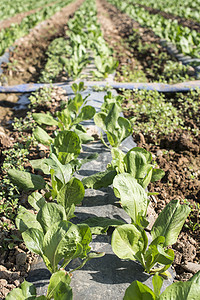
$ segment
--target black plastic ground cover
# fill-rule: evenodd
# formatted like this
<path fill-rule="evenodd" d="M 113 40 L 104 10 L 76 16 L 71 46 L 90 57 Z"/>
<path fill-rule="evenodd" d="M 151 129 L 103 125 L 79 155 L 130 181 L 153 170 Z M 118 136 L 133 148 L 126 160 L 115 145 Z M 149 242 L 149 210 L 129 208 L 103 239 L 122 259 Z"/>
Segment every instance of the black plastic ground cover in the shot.
<path fill-rule="evenodd" d="M 200 77 L 200 59 L 198 58 L 194 58 L 192 57 L 179 52 L 179 51 L 174 44 L 164 39 L 162 39 L 161 38 L 160 43 L 165 49 L 166 47 L 167 52 L 177 59 L 179 61 L 184 65 L 190 65 L 194 68 L 195 72 L 195 75 L 198 80 Z"/>
<path fill-rule="evenodd" d="M 134 280 L 140 281 L 152 288 L 152 277 L 148 274 L 144 273 L 142 267 L 138 262 L 121 260 L 113 253 L 111 246 L 111 235 L 103 235 L 99 236 L 94 236 L 91 245 L 92 250 L 106 253 L 104 257 L 91 260 L 80 270 L 74 271 L 71 283 L 75 300 L 122 300 L 126 289 Z M 116 199 L 114 195 L 112 187 L 108 187 L 99 190 L 87 189 L 82 206 L 76 208 L 75 215 L 77 217 L 71 220 L 76 224 L 82 222 L 88 218 L 96 216 L 114 218 L 125 220 L 126 222 L 130 223 L 130 218 L 124 211 L 115 205 Z M 99 154 L 98 159 L 82 166 L 77 177 L 80 179 L 106 169 L 107 164 L 111 162 L 111 157 L 110 150 L 103 145 L 100 140 L 98 140 L 83 146 L 83 150 L 82 157 L 95 152 Z M 38 295 L 46 295 L 49 279 L 51 275 L 40 258 L 37 263 L 33 264 L 27 280 L 36 286 Z M 97 112 L 100 110 L 106 92 L 95 92 L 91 89 L 88 89 L 83 92 L 83 96 L 90 94 L 89 100 L 88 104 L 94 106 Z M 125 152 L 136 146 L 132 137 L 128 137 L 122 144 L 121 149 Z M 88 121 L 83 124 L 93 132 L 99 133 L 99 129 L 95 126 L 93 121 Z M 80 260 L 76 258 L 67 270 L 72 269 L 80 265 Z M 162 290 L 172 283 L 173 278 L 164 281 Z M 67 88 L 68 95 L 72 97 L 71 91 Z"/>

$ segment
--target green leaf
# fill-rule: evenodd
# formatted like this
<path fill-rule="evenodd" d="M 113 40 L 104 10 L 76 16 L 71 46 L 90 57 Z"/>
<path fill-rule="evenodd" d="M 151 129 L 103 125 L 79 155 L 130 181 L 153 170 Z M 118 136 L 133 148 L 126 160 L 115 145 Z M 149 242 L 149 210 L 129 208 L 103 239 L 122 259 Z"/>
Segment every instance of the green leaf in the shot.
<path fill-rule="evenodd" d="M 151 232 L 153 239 L 154 239 L 159 236 L 163 236 L 165 237 L 165 241 L 164 246 L 166 246 L 171 245 L 175 243 L 184 223 L 186 219 L 190 212 L 190 208 L 186 205 L 180 205 L 178 200 L 170 200 L 172 201 L 168 204 L 166 206 L 159 215 L 154 224 L 152 228 Z"/>
<path fill-rule="evenodd" d="M 199 300 L 200 298 L 200 285 L 191 281 L 186 281 L 188 282 L 176 282 L 166 288 L 164 292 L 161 294 L 160 299 L 161 300 L 178 300 L 182 299 L 186 300 L 190 300 L 194 299 L 195 300 Z"/>
<path fill-rule="evenodd" d="M 35 121 L 40 125 L 42 125 L 42 124 L 50 126 L 51 125 L 57 125 L 58 123 L 51 115 L 42 113 L 33 113 L 32 116 Z"/>
<path fill-rule="evenodd" d="M 49 228 L 44 237 L 43 242 L 43 248 L 44 254 L 48 259 L 50 264 L 49 264 L 48 268 L 49 268 L 51 272 L 53 272 L 57 271 L 57 266 L 59 262 L 62 258 L 67 259 L 67 260 L 71 258 L 76 251 L 77 245 L 77 243 L 80 243 L 82 238 L 81 238 L 78 227 L 75 225 L 69 222 L 65 221 L 61 221 L 54 224 Z"/>
<path fill-rule="evenodd" d="M 57 196 L 57 202 L 61 204 L 64 208 L 66 212 L 66 216 L 67 215 L 72 205 L 76 206 L 74 205 L 80 204 L 83 199 L 85 194 L 85 190 L 83 185 L 81 181 L 76 178 L 72 178 L 69 182 L 64 185 L 63 186 L 60 190 Z"/>
<path fill-rule="evenodd" d="M 70 179 L 73 173 L 72 168 L 70 164 L 66 164 L 64 165 L 60 163 L 60 162 L 54 153 L 52 153 L 49 159 L 46 159 L 46 163 L 49 167 L 51 171 L 52 168 L 54 171 L 54 176 L 60 180 L 63 184 L 67 183 Z"/>
<path fill-rule="evenodd" d="M 54 294 L 59 287 L 60 282 L 62 282 L 66 284 L 68 287 L 69 283 L 70 285 L 71 279 L 69 275 L 66 271 L 62 270 L 59 271 L 51 275 L 50 281 L 47 292 L 47 296 L 50 300 L 54 295 Z"/>
<path fill-rule="evenodd" d="M 61 130 L 67 129 L 65 130 L 67 130 L 71 128 L 72 124 L 72 119 L 70 113 L 70 112 L 67 108 L 65 109 L 57 112 L 57 118 L 59 119 L 58 126 Z"/>
<path fill-rule="evenodd" d="M 126 169 L 127 173 L 130 173 L 134 178 L 139 179 L 143 179 L 151 166 L 148 162 L 150 160 L 148 152 L 142 148 L 137 147 L 132 149 L 126 154 L 125 158 L 124 156 L 124 161 L 126 165 Z"/>
<path fill-rule="evenodd" d="M 82 259 L 87 256 L 87 254 L 91 249 L 91 247 L 89 247 L 89 244 L 92 240 L 92 236 L 90 228 L 87 224 L 78 224 L 79 232 L 81 236 L 82 240 L 81 241 L 81 245 L 83 248 L 83 252 L 81 256 L 80 256 Z"/>
<path fill-rule="evenodd" d="M 106 130 L 109 132 L 113 133 L 113 129 L 114 131 L 116 128 L 116 133 L 119 129 L 118 121 L 120 109 L 118 105 L 115 103 L 114 102 L 108 114 L 105 119 Z"/>
<path fill-rule="evenodd" d="M 6 297 L 6 300 L 35 300 L 36 298 L 36 289 L 34 285 L 30 283 L 25 280 L 24 281 L 21 285 L 20 288 L 16 288 L 11 291 Z"/>
<path fill-rule="evenodd" d="M 37 217 L 38 222 L 40 223 L 43 229 L 44 233 L 46 233 L 49 228 L 54 224 L 63 220 L 66 220 L 66 216 L 64 208 L 60 205 L 55 203 L 45 203 L 38 212 Z"/>
<path fill-rule="evenodd" d="M 138 179 L 138 183 L 144 188 L 142 189 L 146 189 L 151 180 L 152 176 L 152 173 L 153 169 L 151 166 L 147 172 L 146 176 L 142 179 Z"/>
<path fill-rule="evenodd" d="M 37 126 L 33 131 L 33 135 L 36 140 L 44 145 L 50 145 L 53 141 L 53 139 L 48 135 L 46 131 L 41 128 L 42 127 Z"/>
<path fill-rule="evenodd" d="M 21 288 L 24 298 L 30 300 L 35 298 L 36 296 L 36 289 L 34 285 L 30 283 L 25 280 L 24 280 L 23 284 L 22 282 L 20 289 Z"/>
<path fill-rule="evenodd" d="M 112 184 L 113 180 L 117 173 L 113 170 L 114 171 L 107 170 L 106 171 L 97 173 L 82 179 L 82 182 L 85 188 L 99 189 L 103 187 L 106 187 Z"/>
<path fill-rule="evenodd" d="M 24 296 L 23 295 L 22 290 L 20 288 L 16 288 L 14 289 L 10 292 L 9 293 L 6 297 L 5 299 L 8 300 L 26 300 Z"/>
<path fill-rule="evenodd" d="M 75 132 L 69 131 L 64 130 L 64 131 L 59 132 L 54 141 L 54 145 L 57 154 L 60 159 L 58 159 L 62 162 L 63 161 L 62 157 L 64 154 L 64 159 L 65 163 L 66 163 L 75 158 L 78 156 L 81 150 L 81 144 L 80 140 L 78 136 Z M 67 153 L 67 157 L 66 155 Z"/>
<path fill-rule="evenodd" d="M 169 249 L 164 249 L 164 245 L 165 239 L 163 236 L 159 236 L 151 242 L 148 249 L 145 254 L 146 266 L 147 271 L 150 272 L 157 272 L 161 273 L 169 268 L 169 267 L 172 263 L 174 259 L 174 254 L 173 250 Z M 165 266 L 157 269 L 152 269 L 156 263 L 158 263 L 163 265 Z"/>
<path fill-rule="evenodd" d="M 163 170 L 159 169 L 153 169 L 152 175 L 151 182 L 154 182 L 159 180 L 162 179 L 165 174 L 165 172 Z"/>
<path fill-rule="evenodd" d="M 31 160 L 29 161 L 32 167 L 36 170 L 40 170 L 45 174 L 50 174 L 49 168 L 47 164 L 48 159 L 37 159 L 35 160 Z"/>
<path fill-rule="evenodd" d="M 106 113 L 100 112 L 101 113 L 96 113 L 94 117 L 94 121 L 96 125 L 97 126 L 102 129 L 102 130 L 106 132 L 106 124 L 105 126 Z"/>
<path fill-rule="evenodd" d="M 121 196 L 120 197 L 120 202 L 123 208 L 131 218 L 133 222 L 139 225 L 140 225 L 139 220 L 141 216 L 146 216 L 146 213 L 148 204 L 148 200 L 147 195 L 144 189 L 138 184 L 136 179 L 130 174 L 126 173 L 122 173 L 124 174 L 118 174 L 114 179 L 113 183 L 114 191 L 117 197 Z M 117 190 L 117 195 L 116 193 Z"/>
<path fill-rule="evenodd" d="M 122 141 L 126 138 L 131 135 L 133 131 L 131 123 L 129 120 L 122 117 L 120 117 L 118 118 L 118 122 L 120 129 L 120 130 L 118 138 L 119 140 L 118 145 L 121 144 Z"/>
<path fill-rule="evenodd" d="M 156 300 L 156 298 L 152 290 L 144 284 L 138 281 L 134 281 L 126 290 L 123 300 L 135 300 L 133 299 L 142 300 Z"/>
<path fill-rule="evenodd" d="M 128 120 L 124 118 L 119 116 L 119 112 L 121 111 L 121 107 L 116 103 L 113 103 L 109 112 L 107 115 L 104 112 L 98 113 L 94 116 L 94 120 L 96 125 L 102 129 L 107 133 L 107 137 L 109 142 L 112 147 L 118 147 L 122 141 L 132 133 L 132 129 L 131 124 Z"/>
<path fill-rule="evenodd" d="M 79 82 L 78 90 L 79 92 L 83 90 L 84 90 L 84 82 Z"/>
<path fill-rule="evenodd" d="M 154 289 L 155 296 L 158 297 L 160 296 L 160 292 L 163 284 L 163 280 L 164 280 L 162 277 L 157 274 L 155 274 L 152 279 L 152 281 Z"/>
<path fill-rule="evenodd" d="M 73 300 L 73 295 L 72 288 L 68 285 L 65 283 L 61 281 L 58 285 L 58 286 L 55 292 L 54 293 L 54 300 Z"/>
<path fill-rule="evenodd" d="M 8 175 L 13 183 L 17 185 L 20 189 L 27 191 L 32 190 L 37 190 L 42 189 L 45 187 L 46 183 L 42 176 L 37 175 L 26 172 L 13 169 L 9 169 L 8 171 Z"/>
<path fill-rule="evenodd" d="M 39 211 L 39 210 L 46 202 L 44 197 L 38 192 L 33 192 L 30 196 L 29 194 L 28 200 L 29 204 L 37 211 Z"/>
<path fill-rule="evenodd" d="M 24 233 L 23 231 L 22 236 L 27 248 L 31 251 L 35 253 L 41 255 L 39 256 L 43 256 L 43 249 L 42 247 L 44 236 L 43 232 L 35 228 L 28 228 Z"/>
<path fill-rule="evenodd" d="M 68 108 L 69 111 L 73 112 L 78 113 L 78 112 L 80 108 L 83 104 L 83 100 L 84 101 L 81 95 L 82 94 L 76 94 L 74 98 L 72 99 L 70 99 L 69 103 L 67 108 Z"/>
<path fill-rule="evenodd" d="M 74 132 L 78 135 L 80 139 L 82 144 L 86 144 L 92 141 L 94 141 L 94 138 L 86 133 L 82 132 L 81 130 L 75 129 Z"/>
<path fill-rule="evenodd" d="M 95 108 L 91 106 L 87 105 L 83 107 L 82 107 L 81 111 L 77 118 L 76 120 L 75 118 L 75 122 L 78 123 L 79 123 L 85 120 L 89 120 L 92 119 L 96 112 Z"/>
<path fill-rule="evenodd" d="M 89 228 L 90 227 L 92 234 L 101 234 L 106 233 L 109 227 L 117 227 L 117 226 L 125 224 L 125 222 L 121 220 L 107 218 L 101 217 L 91 217 L 93 218 L 89 218 L 84 221 L 85 224 L 88 224 Z"/>
<path fill-rule="evenodd" d="M 120 149 L 112 147 L 114 148 L 111 149 L 112 159 L 112 163 L 111 161 L 113 168 L 118 168 L 116 169 L 118 173 L 123 173 L 125 172 L 124 167 L 124 159 L 125 155 Z"/>
<path fill-rule="evenodd" d="M 72 89 L 74 93 L 78 92 L 78 85 L 75 83 L 74 82 L 71 86 Z"/>
<path fill-rule="evenodd" d="M 194 283 L 200 284 L 200 271 L 199 271 L 194 275 L 192 275 L 194 276 L 190 278 L 189 281 L 192 281 Z"/>
<path fill-rule="evenodd" d="M 16 218 L 16 225 L 20 232 L 22 233 L 28 229 L 29 228 L 35 228 L 42 231 L 42 228 L 40 224 L 36 219 L 36 215 L 30 212 L 26 209 L 24 207 L 20 206 L 18 212 L 18 214 Z"/>
<path fill-rule="evenodd" d="M 113 251 L 118 257 L 122 259 L 136 260 L 141 260 L 140 257 L 140 253 L 142 253 L 145 247 L 145 242 L 143 239 L 142 233 L 135 225 L 131 224 L 127 224 L 119 226 L 114 230 L 112 237 L 112 239 L 111 243 Z"/>
<path fill-rule="evenodd" d="M 73 132 L 64 130 L 64 131 L 59 132 L 55 139 L 55 141 L 54 145 L 58 150 L 60 152 L 64 152 L 77 154 L 77 155 L 79 154 L 81 149 L 80 140 L 78 136 Z"/>

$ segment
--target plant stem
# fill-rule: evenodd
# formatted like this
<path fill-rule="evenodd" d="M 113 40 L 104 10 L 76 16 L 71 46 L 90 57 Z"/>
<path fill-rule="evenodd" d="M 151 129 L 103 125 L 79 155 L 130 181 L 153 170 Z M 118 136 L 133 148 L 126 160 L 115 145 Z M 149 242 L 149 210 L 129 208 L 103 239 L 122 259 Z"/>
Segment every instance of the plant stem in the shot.
<path fill-rule="evenodd" d="M 76 268 L 70 271 L 69 273 L 71 273 L 82 268 L 86 263 L 86 262 L 90 260 L 91 259 L 87 257 L 82 263 L 81 265 L 80 265 Z"/>

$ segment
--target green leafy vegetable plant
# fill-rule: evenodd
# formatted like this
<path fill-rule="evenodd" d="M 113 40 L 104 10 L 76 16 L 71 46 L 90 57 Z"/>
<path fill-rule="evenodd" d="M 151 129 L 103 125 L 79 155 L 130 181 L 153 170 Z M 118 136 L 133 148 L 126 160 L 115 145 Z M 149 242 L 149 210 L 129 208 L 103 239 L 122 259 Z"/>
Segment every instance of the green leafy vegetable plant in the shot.
<path fill-rule="evenodd" d="M 71 278 L 67 272 L 63 270 L 59 270 L 58 272 L 54 273 L 51 277 L 46 296 L 45 295 L 39 296 L 37 296 L 36 292 L 36 288 L 34 285 L 30 283 L 25 280 L 24 281 L 19 288 L 14 289 L 6 296 L 6 300 L 25 300 L 29 299 L 34 300 L 36 299 L 41 300 L 49 300 L 53 298 L 54 300 L 58 300 L 63 299 L 71 300 L 73 299 L 73 295 L 72 290 L 70 286 Z"/>
<path fill-rule="evenodd" d="M 146 218 L 147 209 L 149 202 L 147 195 L 144 189 L 132 175 L 127 173 L 123 173 L 115 176 L 113 182 L 113 186 L 116 197 L 120 198 L 120 204 L 131 219 L 131 223 L 127 225 L 124 221 L 120 226 L 118 220 L 112 219 L 94 217 L 85 221 L 87 223 L 91 225 L 92 223 L 92 231 L 101 233 L 106 231 L 110 225 L 116 227 L 113 233 L 111 243 L 113 251 L 118 257 L 122 259 L 135 260 L 139 261 L 147 273 L 154 274 L 158 272 L 164 276 L 169 276 L 167 270 L 174 260 L 174 254 L 173 250 L 166 248 L 175 243 L 185 221 L 190 212 L 190 208 L 186 205 L 180 205 L 178 200 L 173 200 L 165 207 L 156 220 L 151 230 L 151 235 L 147 236 L 145 229 L 148 225 L 148 222 Z"/>
<path fill-rule="evenodd" d="M 75 83 L 72 85 L 72 89 L 75 93 L 75 97 L 70 99 L 69 100 L 67 106 L 62 110 L 57 112 L 57 120 L 52 115 L 48 114 L 40 113 L 33 113 L 32 116 L 35 121 L 41 126 L 54 125 L 60 128 L 62 131 L 67 130 L 73 130 L 80 138 L 82 143 L 86 143 L 94 140 L 92 136 L 87 135 L 86 130 L 80 123 L 87 120 L 92 119 L 95 114 L 95 108 L 89 105 L 86 105 L 88 96 L 84 98 L 82 96 L 80 93 L 84 88 L 83 81 L 78 84 Z M 49 145 L 55 140 L 50 137 L 44 129 L 38 126 L 34 129 L 33 134 L 36 140 L 45 145 Z"/>
<path fill-rule="evenodd" d="M 152 240 L 148 248 L 148 238 L 145 231 L 145 227 L 149 224 L 146 219 L 146 214 L 148 203 L 148 199 L 145 191 L 132 175 L 124 173 L 116 176 L 113 182 L 113 185 L 116 196 L 120 198 L 120 203 L 122 207 L 131 218 L 131 224 L 122 225 L 117 227 L 113 233 L 112 240 L 112 247 L 115 254 L 122 259 L 136 260 L 140 261 L 146 272 L 151 273 L 157 272 L 162 273 L 167 270 L 173 261 L 174 257 L 174 251 L 166 247 L 175 243 L 186 219 L 190 212 L 190 208 L 186 205 L 180 205 L 178 200 L 173 200 L 165 207 L 156 220 L 151 230 L 151 235 L 150 240 Z"/>
<path fill-rule="evenodd" d="M 164 292 L 160 294 L 163 282 L 163 278 L 156 274 L 153 276 L 152 280 L 154 291 L 153 291 L 148 287 L 144 284 L 138 281 L 134 281 L 127 289 L 124 296 L 123 300 L 132 300 L 136 299 L 151 300 L 177 300 L 182 299 L 186 300 L 195 299 L 197 300 L 200 299 L 200 270 L 192 278 L 186 282 L 176 282 L 167 287 Z"/>
<path fill-rule="evenodd" d="M 91 232 L 89 226 L 85 224 L 75 225 L 68 221 L 70 208 L 69 203 L 73 197 L 80 194 L 77 189 L 73 194 L 73 190 L 69 184 L 64 193 L 62 196 L 61 195 L 58 202 L 63 204 L 47 203 L 41 198 L 34 203 L 40 208 L 36 216 L 21 206 L 19 213 L 16 219 L 16 224 L 22 235 L 24 241 L 28 249 L 42 257 L 47 267 L 51 273 L 54 273 L 61 269 L 66 267 L 72 260 L 78 257 L 82 259 L 82 263 L 76 269 L 81 268 L 89 259 L 104 255 L 94 253 L 90 254 L 90 249 L 89 244 L 92 239 Z M 61 266 L 57 266 L 61 260 L 62 260 Z M 70 273 L 74 271 L 75 270 L 71 270 Z"/>
<path fill-rule="evenodd" d="M 97 173 L 87 177 L 82 180 L 83 183 L 86 188 L 91 188 L 98 189 L 102 187 L 106 187 L 112 184 L 114 178 L 117 174 L 126 173 L 124 172 L 131 174 L 143 188 L 146 188 L 150 182 L 158 181 L 164 176 L 165 172 L 160 169 L 154 168 L 154 165 L 150 162 L 152 162 L 152 157 L 151 153 L 144 149 L 139 147 L 135 147 L 130 150 L 126 154 L 118 148 L 114 147 L 111 149 L 112 159 L 111 164 L 108 165 L 106 171 Z"/>
<path fill-rule="evenodd" d="M 133 132 L 132 127 L 130 122 L 126 119 L 120 116 L 120 112 L 119 105 L 115 103 L 114 102 L 108 114 L 104 112 L 100 112 L 95 114 L 94 118 L 95 124 L 99 127 L 105 132 L 106 132 L 108 141 L 110 143 L 111 147 L 119 147 L 123 140 L 129 136 Z M 105 145 L 107 144 L 103 141 Z"/>

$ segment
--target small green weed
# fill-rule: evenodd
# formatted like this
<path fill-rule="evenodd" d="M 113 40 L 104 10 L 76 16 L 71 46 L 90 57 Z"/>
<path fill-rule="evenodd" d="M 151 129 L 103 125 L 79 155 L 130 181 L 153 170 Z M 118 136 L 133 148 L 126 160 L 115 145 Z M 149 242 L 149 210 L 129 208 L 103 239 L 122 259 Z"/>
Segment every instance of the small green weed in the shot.
<path fill-rule="evenodd" d="M 129 117 L 131 121 L 134 126 L 134 130 L 136 133 L 141 131 L 145 134 L 151 133 L 151 135 L 164 134 L 168 134 L 172 132 L 179 127 L 183 125 L 183 120 L 179 117 L 179 113 L 172 103 L 166 99 L 164 95 L 159 93 L 156 91 L 147 91 L 144 90 L 140 91 L 136 91 L 133 93 L 125 91 L 124 94 L 126 100 L 124 109 L 125 115 Z"/>
<path fill-rule="evenodd" d="M 18 205 L 19 197 L 20 194 L 18 189 L 10 180 L 7 174 L 7 170 L 14 167 L 15 168 L 22 171 L 24 170 L 24 167 L 28 160 L 27 158 L 28 154 L 28 150 L 23 148 L 22 144 L 17 143 L 15 143 L 12 149 L 9 149 L 2 152 L 3 158 L 4 156 L 4 161 L 1 169 L 2 171 L 2 177 L 0 189 L 0 214 L 5 216 L 5 217 L 10 219 L 13 220 L 16 214 L 16 210 Z"/>

